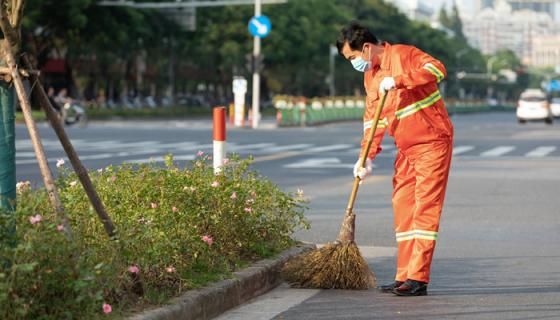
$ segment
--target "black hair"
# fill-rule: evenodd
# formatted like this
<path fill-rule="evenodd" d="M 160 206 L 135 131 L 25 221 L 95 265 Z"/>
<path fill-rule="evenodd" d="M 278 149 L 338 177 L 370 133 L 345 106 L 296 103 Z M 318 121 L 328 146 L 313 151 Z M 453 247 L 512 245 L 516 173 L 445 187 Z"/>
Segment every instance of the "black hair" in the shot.
<path fill-rule="evenodd" d="M 352 21 L 341 30 L 338 38 L 336 44 L 339 54 L 342 55 L 342 50 L 345 43 L 348 43 L 350 48 L 353 50 L 362 50 L 364 43 L 372 43 L 376 45 L 379 44 L 379 41 L 375 35 L 367 28 L 356 21 Z"/>

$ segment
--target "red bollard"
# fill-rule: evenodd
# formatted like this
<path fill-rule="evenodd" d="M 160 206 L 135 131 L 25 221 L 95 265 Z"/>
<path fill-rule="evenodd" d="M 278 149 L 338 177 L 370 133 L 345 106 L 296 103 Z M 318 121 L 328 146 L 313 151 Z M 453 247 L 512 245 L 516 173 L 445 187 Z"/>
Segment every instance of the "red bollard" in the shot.
<path fill-rule="evenodd" d="M 221 172 L 221 168 L 224 162 L 224 158 L 226 154 L 225 146 L 226 146 L 226 107 L 215 107 L 213 110 L 213 166 L 215 174 Z"/>
<path fill-rule="evenodd" d="M 282 114 L 280 110 L 277 110 L 276 118 L 276 122 L 278 126 L 280 126 L 282 122 Z"/>

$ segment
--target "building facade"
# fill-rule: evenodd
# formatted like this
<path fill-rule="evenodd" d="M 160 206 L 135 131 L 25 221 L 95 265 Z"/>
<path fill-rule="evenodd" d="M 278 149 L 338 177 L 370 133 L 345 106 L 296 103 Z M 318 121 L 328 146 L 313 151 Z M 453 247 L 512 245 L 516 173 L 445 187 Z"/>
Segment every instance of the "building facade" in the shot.
<path fill-rule="evenodd" d="M 516 11 L 527 10 L 549 14 L 554 20 L 555 16 L 556 0 L 505 0 L 512 7 L 512 11 Z M 494 7 L 498 4 L 499 0 L 475 0 L 475 14 L 479 13 L 485 9 Z"/>
<path fill-rule="evenodd" d="M 552 35 L 548 36 L 538 36 L 533 39 L 532 64 L 539 67 L 553 67 L 560 66 L 560 35 Z"/>
<path fill-rule="evenodd" d="M 522 62 L 532 66 L 535 62 L 534 46 L 539 45 L 539 51 L 543 46 L 539 39 L 542 37 L 552 37 L 560 35 L 560 26 L 548 13 L 524 9 L 518 10 L 514 10 L 509 1 L 502 0 L 495 1 L 494 7 L 486 7 L 472 17 L 464 17 L 464 33 L 470 44 L 485 54 L 493 54 L 500 49 L 509 49 L 515 52 Z M 560 46 L 558 41 L 547 46 L 547 50 L 554 46 Z"/>
<path fill-rule="evenodd" d="M 430 6 L 428 1 L 416 0 L 386 0 L 386 1 L 396 6 L 402 12 L 407 15 L 408 19 L 421 21 L 430 22 L 434 13 L 434 9 Z"/>

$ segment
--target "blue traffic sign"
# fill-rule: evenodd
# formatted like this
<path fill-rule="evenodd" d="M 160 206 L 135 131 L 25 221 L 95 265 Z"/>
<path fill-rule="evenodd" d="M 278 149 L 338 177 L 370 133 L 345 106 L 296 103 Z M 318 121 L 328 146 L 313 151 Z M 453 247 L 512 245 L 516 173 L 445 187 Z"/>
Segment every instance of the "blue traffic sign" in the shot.
<path fill-rule="evenodd" d="M 262 16 L 255 16 L 250 19 L 248 27 L 249 27 L 249 32 L 254 36 L 262 38 L 266 37 L 270 32 L 271 30 L 271 23 L 268 17 L 266 16 L 260 15 Z"/>
<path fill-rule="evenodd" d="M 549 91 L 560 91 L 560 80 L 551 80 L 549 83 Z"/>

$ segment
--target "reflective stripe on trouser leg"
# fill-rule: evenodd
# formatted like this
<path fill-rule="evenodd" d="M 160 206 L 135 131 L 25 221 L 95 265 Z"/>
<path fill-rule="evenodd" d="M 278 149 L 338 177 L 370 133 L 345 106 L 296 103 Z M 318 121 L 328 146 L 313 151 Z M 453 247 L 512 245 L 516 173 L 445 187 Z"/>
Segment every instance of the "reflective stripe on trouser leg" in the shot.
<path fill-rule="evenodd" d="M 397 155 L 394 166 L 395 170 L 393 181 L 393 194 L 392 199 L 394 215 L 394 225 L 397 235 L 397 268 L 395 280 L 404 282 L 408 277 L 408 268 L 409 260 L 412 254 L 414 243 L 412 218 L 415 207 L 415 187 L 416 181 L 414 169 L 409 163 L 404 155 L 400 151 Z"/>
<path fill-rule="evenodd" d="M 416 232 L 413 251 L 408 264 L 408 278 L 419 281 L 429 282 L 430 268 L 436 243 L 437 235 L 444 200 L 450 165 L 452 150 L 452 142 L 438 142 L 411 148 L 406 152 L 409 153 L 408 159 L 413 163 L 416 175 L 415 200 L 415 207 L 413 219 L 413 228 Z"/>

